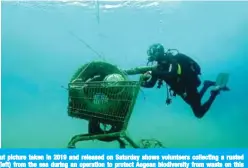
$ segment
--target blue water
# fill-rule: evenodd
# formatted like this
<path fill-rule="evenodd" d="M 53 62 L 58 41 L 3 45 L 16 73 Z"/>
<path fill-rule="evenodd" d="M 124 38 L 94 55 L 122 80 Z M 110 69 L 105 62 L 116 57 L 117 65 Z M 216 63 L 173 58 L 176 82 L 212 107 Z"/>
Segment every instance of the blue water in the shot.
<path fill-rule="evenodd" d="M 77 68 L 87 62 L 100 58 L 76 38 L 68 32 L 72 32 L 78 37 L 85 41 L 105 58 L 105 60 L 122 68 L 130 68 L 146 64 L 146 51 L 149 45 L 159 42 L 167 48 L 175 48 L 195 59 L 201 65 L 203 73 L 202 79 L 215 79 L 219 72 L 227 72 L 231 74 L 229 84 L 231 92 L 222 93 L 216 100 L 210 110 L 203 119 L 197 119 L 188 105 L 183 102 L 178 96 L 169 107 L 165 105 L 166 92 L 164 87 L 160 89 L 143 89 L 144 95 L 140 94 L 133 113 L 128 129 L 129 134 L 137 142 L 143 138 L 156 138 L 166 146 L 171 148 L 188 147 L 198 148 L 203 147 L 209 148 L 226 147 L 248 147 L 248 107 L 247 103 L 248 85 L 247 75 L 248 53 L 248 2 L 159 2 L 153 1 L 129 2 L 100 2 L 99 12 L 93 2 L 59 2 L 55 3 L 47 2 L 2 2 L 2 140 L 2 148 L 64 148 L 73 135 L 87 131 L 87 123 L 81 120 L 73 119 L 67 116 L 67 91 L 60 86 L 66 86 L 69 80 Z M 116 148 L 118 143 L 91 142 L 82 142 L 79 147 L 88 148 Z"/>

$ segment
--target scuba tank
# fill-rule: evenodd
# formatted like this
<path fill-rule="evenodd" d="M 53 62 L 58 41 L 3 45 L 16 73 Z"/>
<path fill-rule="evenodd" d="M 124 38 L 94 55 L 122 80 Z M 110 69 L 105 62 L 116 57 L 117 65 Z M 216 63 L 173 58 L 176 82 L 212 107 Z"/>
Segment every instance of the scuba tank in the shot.
<path fill-rule="evenodd" d="M 198 63 L 191 58 L 186 55 L 179 52 L 179 50 L 175 49 L 168 49 L 166 53 L 164 54 L 167 56 L 171 58 L 172 60 L 173 58 L 174 57 L 180 54 L 182 56 L 181 59 L 173 60 L 177 62 L 182 66 L 186 66 L 190 67 L 191 72 L 195 73 L 197 75 L 201 75 L 201 69 Z M 176 53 L 175 55 L 173 51 L 176 51 Z"/>

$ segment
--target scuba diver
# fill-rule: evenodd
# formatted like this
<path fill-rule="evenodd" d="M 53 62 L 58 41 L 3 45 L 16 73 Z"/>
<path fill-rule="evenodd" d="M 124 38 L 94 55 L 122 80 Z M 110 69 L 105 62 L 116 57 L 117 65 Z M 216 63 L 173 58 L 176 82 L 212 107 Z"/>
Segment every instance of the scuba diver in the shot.
<path fill-rule="evenodd" d="M 227 80 L 227 76 L 224 80 L 225 83 L 219 84 L 216 82 L 208 80 L 204 80 L 202 89 L 198 92 L 198 88 L 201 84 L 201 81 L 199 77 L 201 74 L 201 69 L 197 62 L 196 62 L 191 58 L 175 49 L 169 49 L 166 53 L 163 45 L 159 44 L 154 44 L 149 47 L 147 52 L 148 56 L 148 63 L 157 62 L 157 65 L 152 70 L 147 72 L 141 76 L 141 86 L 147 88 L 152 88 L 158 81 L 158 87 L 159 89 L 164 81 L 167 85 L 167 96 L 166 104 L 170 104 L 171 100 L 168 96 L 174 96 L 179 95 L 186 103 L 190 105 L 193 111 L 194 115 L 198 118 L 202 118 L 207 112 L 217 96 L 222 91 L 227 91 L 230 89 L 226 87 Z M 211 94 L 208 100 L 203 104 L 201 104 L 201 100 L 205 92 L 214 85 L 214 89 L 212 89 Z M 176 55 L 173 51 L 177 51 Z M 170 89 L 168 89 L 169 85 Z"/>

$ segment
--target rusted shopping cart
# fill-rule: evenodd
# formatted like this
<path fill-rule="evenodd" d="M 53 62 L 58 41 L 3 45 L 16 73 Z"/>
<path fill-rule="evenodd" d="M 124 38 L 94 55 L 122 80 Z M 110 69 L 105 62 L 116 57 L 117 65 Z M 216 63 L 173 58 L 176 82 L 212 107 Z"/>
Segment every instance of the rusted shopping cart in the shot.
<path fill-rule="evenodd" d="M 126 133 L 127 128 L 140 88 L 140 81 L 128 81 L 125 76 L 117 67 L 105 62 L 92 62 L 92 63 L 85 65 L 78 74 L 69 84 L 68 89 L 69 93 L 68 106 L 68 116 L 86 120 L 89 122 L 88 127 L 88 133 L 76 135 L 71 139 L 68 145 L 68 148 L 76 148 L 76 143 L 80 141 L 97 140 L 108 142 L 117 140 L 119 142 L 121 148 L 125 148 L 126 143 L 128 143 L 135 148 L 139 148 Z M 108 76 L 112 74 L 116 75 L 123 80 L 108 80 Z M 101 125 L 106 126 L 112 127 L 108 130 L 101 127 Z"/>

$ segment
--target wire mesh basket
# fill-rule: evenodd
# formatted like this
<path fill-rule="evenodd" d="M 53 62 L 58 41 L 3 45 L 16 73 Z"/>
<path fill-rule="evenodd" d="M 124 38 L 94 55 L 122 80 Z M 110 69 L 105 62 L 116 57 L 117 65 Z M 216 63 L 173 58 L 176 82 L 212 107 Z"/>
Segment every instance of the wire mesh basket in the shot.
<path fill-rule="evenodd" d="M 140 83 L 137 81 L 128 81 L 108 82 L 104 82 L 85 82 L 69 83 L 69 93 L 68 114 L 69 116 L 87 120 L 93 119 L 97 119 L 103 123 L 120 123 L 128 122 L 134 106 L 140 87 Z"/>

